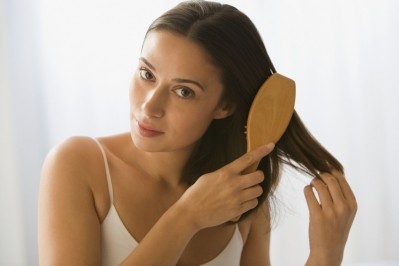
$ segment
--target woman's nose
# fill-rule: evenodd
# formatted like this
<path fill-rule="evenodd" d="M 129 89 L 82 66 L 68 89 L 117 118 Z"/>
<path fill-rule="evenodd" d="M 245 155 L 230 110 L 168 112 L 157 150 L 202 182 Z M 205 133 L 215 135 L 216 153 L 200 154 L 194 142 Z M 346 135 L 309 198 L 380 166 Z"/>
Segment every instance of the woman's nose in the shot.
<path fill-rule="evenodd" d="M 157 87 L 150 90 L 149 90 L 142 104 L 142 109 L 145 114 L 149 117 L 158 117 L 158 118 L 163 116 L 165 112 L 165 108 L 167 101 L 167 97 L 165 92 L 161 87 Z"/>

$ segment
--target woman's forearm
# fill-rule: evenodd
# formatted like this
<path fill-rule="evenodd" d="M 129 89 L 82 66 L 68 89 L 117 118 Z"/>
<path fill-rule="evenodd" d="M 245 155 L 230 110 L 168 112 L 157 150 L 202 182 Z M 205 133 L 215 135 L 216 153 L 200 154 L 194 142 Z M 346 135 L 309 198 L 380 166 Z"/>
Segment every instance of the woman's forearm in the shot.
<path fill-rule="evenodd" d="M 125 266 L 130 265 L 176 265 L 185 248 L 191 239 L 199 230 L 194 223 L 191 223 L 183 209 L 177 204 L 175 204 L 162 216 L 142 240 L 132 253 L 125 259 L 121 265 Z"/>

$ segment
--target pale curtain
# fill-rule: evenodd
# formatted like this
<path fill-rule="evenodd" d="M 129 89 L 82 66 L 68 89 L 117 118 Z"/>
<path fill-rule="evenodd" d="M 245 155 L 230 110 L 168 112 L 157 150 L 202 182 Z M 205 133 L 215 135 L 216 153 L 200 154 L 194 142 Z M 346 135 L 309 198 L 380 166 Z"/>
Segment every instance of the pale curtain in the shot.
<path fill-rule="evenodd" d="M 0 265 L 37 265 L 37 200 L 40 169 L 45 155 L 52 147 L 70 135 L 85 135 L 96 136 L 116 133 L 129 129 L 128 112 L 128 86 L 137 61 L 144 32 L 151 21 L 178 1 L 153 1 L 69 0 L 0 0 L 0 209 Z M 297 80 L 297 98 L 296 109 L 314 135 L 344 163 L 347 176 L 358 198 L 359 210 L 347 246 L 344 265 L 382 265 L 399 260 L 399 192 L 399 184 L 397 171 L 399 144 L 399 92 L 398 79 L 399 63 L 399 2 L 392 0 L 331 0 L 225 1 L 243 10 L 256 24 L 263 37 L 271 57 L 278 71 Z M 272 265 L 302 265 L 308 254 L 307 224 L 308 214 L 302 191 L 309 179 L 287 170 L 279 190 L 280 210 L 272 235 Z"/>

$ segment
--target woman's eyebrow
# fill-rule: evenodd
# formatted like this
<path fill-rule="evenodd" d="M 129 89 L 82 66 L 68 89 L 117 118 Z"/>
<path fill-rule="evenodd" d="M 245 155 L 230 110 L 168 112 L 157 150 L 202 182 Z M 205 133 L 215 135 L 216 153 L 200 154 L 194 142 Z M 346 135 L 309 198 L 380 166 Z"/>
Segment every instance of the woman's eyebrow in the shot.
<path fill-rule="evenodd" d="M 200 89 L 204 91 L 205 90 L 203 86 L 202 87 L 201 83 L 198 82 L 193 80 L 180 78 L 174 78 L 173 80 L 174 82 L 183 83 L 190 83 L 195 85 L 200 88 Z"/>
<path fill-rule="evenodd" d="M 139 60 L 144 62 L 151 70 L 155 71 L 155 67 L 146 59 L 144 57 L 140 57 Z"/>
<path fill-rule="evenodd" d="M 174 78 L 172 81 L 180 83 L 190 83 L 195 85 L 200 88 L 200 89 L 204 91 L 205 90 L 203 85 L 200 82 L 188 79 L 182 78 Z M 140 57 L 139 60 L 145 63 L 151 70 L 155 71 L 155 67 L 145 58 L 144 57 Z"/>

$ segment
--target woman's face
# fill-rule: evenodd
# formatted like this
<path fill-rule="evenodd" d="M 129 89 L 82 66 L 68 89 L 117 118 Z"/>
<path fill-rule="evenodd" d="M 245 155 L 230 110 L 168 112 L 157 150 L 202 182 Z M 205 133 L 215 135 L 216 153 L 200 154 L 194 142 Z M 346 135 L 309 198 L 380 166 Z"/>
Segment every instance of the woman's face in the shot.
<path fill-rule="evenodd" d="M 223 88 L 221 83 L 219 70 L 211 64 L 208 56 L 203 49 L 193 42 L 182 36 L 168 31 L 152 31 L 147 36 L 144 42 L 137 70 L 134 75 L 130 90 L 130 101 L 131 107 L 130 114 L 132 139 L 135 145 L 142 150 L 151 152 L 190 149 L 202 136 L 213 119 L 220 119 L 229 115 L 231 110 L 220 100 Z"/>

